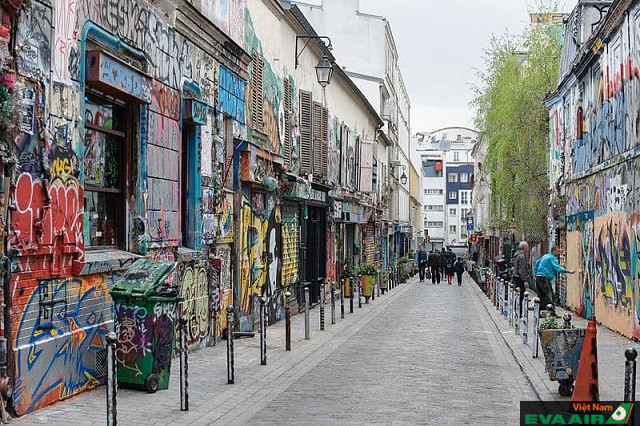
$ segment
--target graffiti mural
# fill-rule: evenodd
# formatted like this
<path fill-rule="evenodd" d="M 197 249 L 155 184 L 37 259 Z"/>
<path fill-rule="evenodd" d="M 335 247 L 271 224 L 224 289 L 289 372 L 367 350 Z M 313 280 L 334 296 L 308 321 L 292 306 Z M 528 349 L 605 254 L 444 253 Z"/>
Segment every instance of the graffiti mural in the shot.
<path fill-rule="evenodd" d="M 112 327 L 112 306 L 108 293 L 109 286 L 113 281 L 113 274 L 78 278 L 50 279 L 35 282 L 26 280 L 15 283 L 13 291 L 17 300 L 24 299 L 24 303 L 17 306 L 12 316 L 16 332 L 15 348 L 17 375 L 15 387 L 13 392 L 14 404 L 18 413 L 24 413 L 96 386 L 103 382 L 104 371 L 100 365 L 100 357 L 104 355 L 104 337 Z"/>
<path fill-rule="evenodd" d="M 187 318 L 187 342 L 190 347 L 198 347 L 205 344 L 210 332 L 209 327 L 210 310 L 210 292 L 211 296 L 214 290 L 210 291 L 206 264 L 201 261 L 193 261 L 191 262 L 183 262 L 178 267 L 180 294 L 183 300 L 180 304 L 181 308 L 180 315 Z"/>

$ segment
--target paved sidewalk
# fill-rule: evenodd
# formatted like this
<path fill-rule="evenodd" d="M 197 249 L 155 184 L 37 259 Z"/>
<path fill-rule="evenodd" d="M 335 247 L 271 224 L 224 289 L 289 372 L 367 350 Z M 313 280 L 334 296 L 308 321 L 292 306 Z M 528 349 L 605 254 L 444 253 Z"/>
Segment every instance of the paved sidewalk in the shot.
<path fill-rule="evenodd" d="M 530 381 L 540 400 L 567 400 L 571 398 L 558 395 L 558 382 L 553 382 L 549 380 L 548 374 L 545 370 L 544 356 L 540 348 L 539 353 L 539 358 L 532 358 L 532 341 L 533 311 L 530 311 L 529 340 L 529 345 L 522 344 L 522 335 L 515 336 L 513 327 L 509 326 L 507 320 L 499 314 L 489 299 L 482 292 L 478 286 L 474 284 L 471 288 L 481 302 L 492 321 L 499 331 L 502 339 L 509 347 L 518 361 L 520 367 Z M 600 400 L 621 400 L 623 396 L 625 351 L 628 347 L 636 345 L 637 343 L 618 334 L 598 324 L 597 331 L 599 380 Z M 577 327 L 586 327 L 587 321 L 572 313 L 572 324 Z M 558 308 L 557 313 L 561 316 L 568 312 Z M 638 388 L 636 399 L 640 399 L 640 388 Z"/>
<path fill-rule="evenodd" d="M 159 425 L 178 424 L 380 424 L 518 424 L 520 399 L 536 399 L 536 394 L 490 319 L 471 279 L 466 279 L 462 287 L 424 283 L 413 279 L 359 309 L 340 320 L 338 304 L 336 325 L 327 324 L 326 332 L 314 331 L 310 341 L 304 341 L 304 319 L 301 314 L 293 318 L 293 352 L 284 352 L 284 322 L 268 328 L 269 349 L 267 366 L 259 366 L 259 339 L 236 340 L 236 385 L 226 385 L 226 354 L 224 341 L 219 347 L 202 349 L 190 355 L 190 413 L 179 412 L 178 372 L 174 369 L 169 390 L 151 395 L 141 391 L 119 390 L 118 411 L 119 424 Z M 14 420 L 15 424 L 105 424 L 105 391 L 103 387 Z M 318 330 L 319 312 L 312 310 L 313 330 Z M 327 322 L 330 322 L 330 310 L 327 306 Z"/>

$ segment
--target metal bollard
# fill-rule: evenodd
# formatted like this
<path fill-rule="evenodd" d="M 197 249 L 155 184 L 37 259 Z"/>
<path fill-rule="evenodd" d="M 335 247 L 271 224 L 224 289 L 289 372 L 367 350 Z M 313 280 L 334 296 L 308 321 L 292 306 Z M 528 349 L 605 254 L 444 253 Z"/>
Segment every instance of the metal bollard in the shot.
<path fill-rule="evenodd" d="M 528 305 L 529 307 L 529 293 L 525 292 L 523 303 L 522 328 L 523 344 L 528 346 L 528 333 L 529 329 L 528 325 L 529 313 Z"/>
<path fill-rule="evenodd" d="M 343 279 L 343 283 L 341 287 L 340 294 L 341 313 L 341 319 L 343 319 L 345 318 L 345 314 L 344 295 L 344 286 L 345 284 Z"/>
<path fill-rule="evenodd" d="M 331 292 L 331 324 L 336 324 L 336 312 L 335 300 L 334 283 L 332 282 L 330 286 Z"/>
<path fill-rule="evenodd" d="M 519 335 L 520 333 L 520 292 L 521 292 L 520 288 L 516 288 L 515 290 L 514 299 L 515 308 L 514 309 L 514 331 L 515 335 Z"/>
<path fill-rule="evenodd" d="M 540 304 L 540 300 L 537 296 L 534 300 L 534 308 L 533 329 L 532 358 L 538 358 L 539 332 L 538 328 L 539 326 Z"/>
<path fill-rule="evenodd" d="M 234 384 L 234 350 L 233 333 L 234 313 L 234 309 L 233 305 L 228 305 L 227 308 L 227 362 L 228 384 Z"/>
<path fill-rule="evenodd" d="M 106 388 L 107 406 L 107 422 L 108 426 L 117 426 L 117 370 L 116 349 L 116 345 L 118 338 L 115 332 L 111 332 L 105 336 L 107 351 L 107 384 Z"/>
<path fill-rule="evenodd" d="M 286 351 L 291 351 L 291 319 L 290 298 L 291 294 L 288 290 L 285 294 L 286 299 L 286 303 L 285 312 L 286 313 L 285 326 Z"/>
<path fill-rule="evenodd" d="M 357 282 L 358 296 L 358 307 L 361 308 L 362 308 L 362 299 L 361 297 L 362 289 L 360 277 L 359 275 Z"/>
<path fill-rule="evenodd" d="M 259 326 L 260 340 L 261 365 L 267 365 L 267 356 L 266 333 L 267 326 L 266 307 L 266 303 L 267 299 L 263 296 L 259 298 L 260 306 L 260 316 L 259 320 L 260 322 Z"/>
<path fill-rule="evenodd" d="M 497 299 L 498 303 L 497 304 L 498 310 L 501 316 L 503 313 L 503 303 L 504 297 L 503 284 L 501 278 L 498 282 L 498 290 Z"/>
<path fill-rule="evenodd" d="M 349 304 L 350 302 L 350 313 L 354 313 L 354 299 L 355 295 L 353 282 L 353 278 L 350 278 L 349 281 L 350 299 Z"/>
<path fill-rule="evenodd" d="M 513 284 L 509 283 L 508 286 L 507 295 L 508 299 L 507 306 L 507 314 L 506 312 L 508 322 L 511 327 L 513 324 L 513 310 L 514 288 Z"/>
<path fill-rule="evenodd" d="M 636 375 L 636 369 L 637 363 L 636 359 L 638 354 L 635 348 L 632 347 L 626 350 L 625 353 L 626 360 L 625 365 L 625 373 L 624 396 L 624 402 L 635 402 Z"/>
<path fill-rule="evenodd" d="M 180 329 L 180 407 L 181 411 L 189 411 L 188 379 L 188 356 L 187 333 L 186 327 L 187 323 L 187 318 L 183 316 L 179 319 Z"/>
<path fill-rule="evenodd" d="M 305 286 L 304 291 L 305 313 L 305 340 L 310 340 L 310 297 L 309 288 Z"/>
<path fill-rule="evenodd" d="M 325 299 L 324 282 L 321 287 L 320 302 L 320 310 L 319 308 L 320 316 L 320 329 L 321 331 L 325 330 Z"/>

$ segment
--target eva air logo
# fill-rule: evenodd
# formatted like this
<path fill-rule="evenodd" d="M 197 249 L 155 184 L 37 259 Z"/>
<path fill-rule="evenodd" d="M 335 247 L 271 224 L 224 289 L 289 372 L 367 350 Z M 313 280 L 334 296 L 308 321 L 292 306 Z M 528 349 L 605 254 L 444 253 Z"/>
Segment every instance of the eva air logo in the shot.
<path fill-rule="evenodd" d="M 634 404 L 632 403 L 622 403 L 613 413 L 609 419 L 607 420 L 606 424 L 627 424 Z"/>

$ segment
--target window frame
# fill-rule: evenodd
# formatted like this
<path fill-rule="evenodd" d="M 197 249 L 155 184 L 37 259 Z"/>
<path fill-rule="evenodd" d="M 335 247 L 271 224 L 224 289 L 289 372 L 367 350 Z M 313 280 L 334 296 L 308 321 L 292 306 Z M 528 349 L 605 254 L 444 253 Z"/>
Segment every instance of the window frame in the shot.
<path fill-rule="evenodd" d="M 456 191 L 450 191 L 448 195 L 448 199 L 451 200 L 456 200 L 458 199 L 458 195 Z"/>
<path fill-rule="evenodd" d="M 467 173 L 460 173 L 460 174 L 459 178 L 461 183 L 468 183 L 469 181 L 469 174 Z"/>
<path fill-rule="evenodd" d="M 452 172 L 447 174 L 447 179 L 448 183 L 458 183 L 458 173 L 454 173 Z"/>

